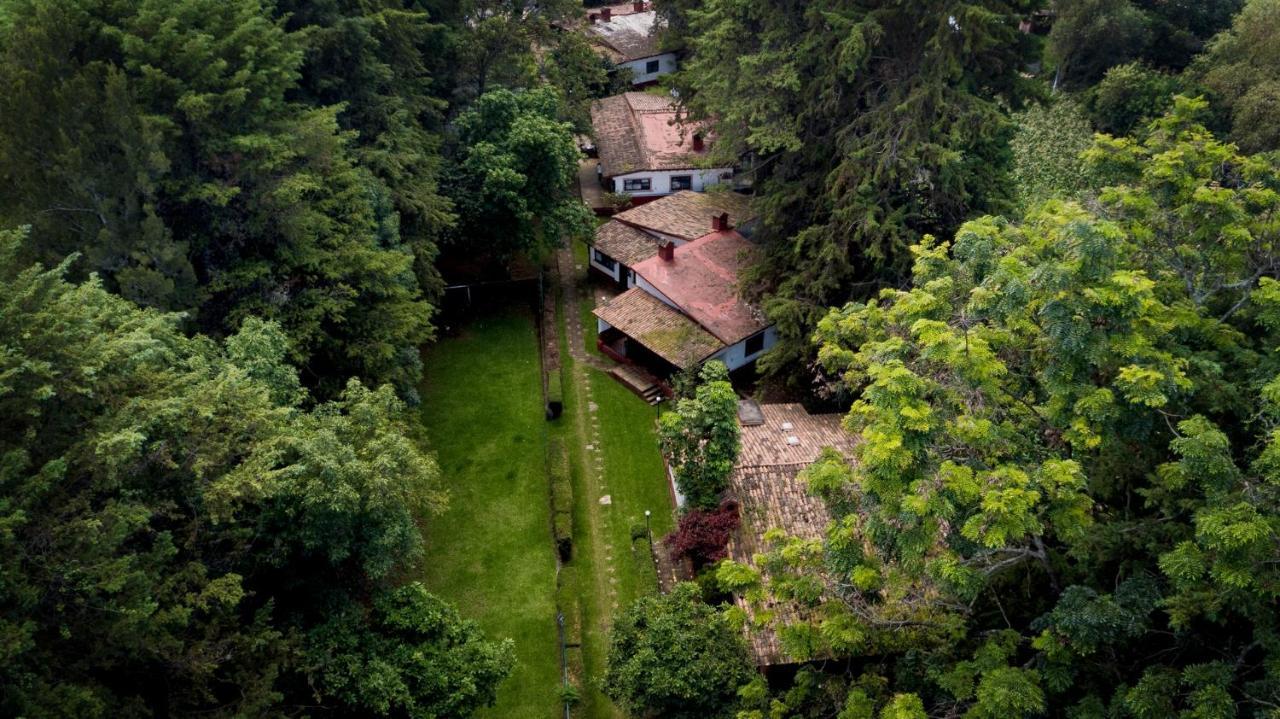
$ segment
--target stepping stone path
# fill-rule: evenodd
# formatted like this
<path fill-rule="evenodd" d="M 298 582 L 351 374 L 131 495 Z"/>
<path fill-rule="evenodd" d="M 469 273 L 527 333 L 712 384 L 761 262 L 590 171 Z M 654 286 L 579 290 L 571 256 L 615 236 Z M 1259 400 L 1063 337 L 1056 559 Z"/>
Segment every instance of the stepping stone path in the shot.
<path fill-rule="evenodd" d="M 574 361 L 571 381 L 580 388 L 587 412 L 583 415 L 580 408 L 574 410 L 583 433 L 584 449 L 595 461 L 585 463 L 586 483 L 601 493 L 598 504 L 603 507 L 612 505 L 604 470 L 603 449 L 600 439 L 599 405 L 593 401 L 591 374 L 597 371 L 605 371 L 609 365 L 587 352 L 582 324 L 578 320 L 581 297 L 586 296 L 580 282 L 585 272 L 585 266 L 577 263 L 571 247 L 560 249 L 557 259 L 557 272 L 561 290 L 560 298 L 569 355 Z M 597 542 L 605 548 L 604 563 L 609 582 L 605 586 L 608 596 L 602 597 L 615 612 L 619 606 L 617 592 L 613 552 L 610 544 L 611 530 L 610 512 L 599 510 Z"/>

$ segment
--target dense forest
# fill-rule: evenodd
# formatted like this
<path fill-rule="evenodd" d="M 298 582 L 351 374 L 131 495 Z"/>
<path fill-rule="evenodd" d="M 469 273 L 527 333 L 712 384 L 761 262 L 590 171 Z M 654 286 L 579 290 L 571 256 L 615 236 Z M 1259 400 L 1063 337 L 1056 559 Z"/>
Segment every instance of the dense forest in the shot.
<path fill-rule="evenodd" d="M 776 534 L 751 566 L 723 558 L 736 519 L 720 500 L 738 449 L 735 388 L 721 366 L 685 378 L 657 431 L 675 477 L 694 502 L 670 542 L 697 559 L 697 581 L 617 610 L 601 690 L 633 717 L 807 719 L 1280 717 L 1280 0 L 653 0 L 679 69 L 656 89 L 714 131 L 708 166 L 740 166 L 750 177 L 760 257 L 743 285 L 777 329 L 780 343 L 760 361 L 761 381 L 811 405 L 837 409 L 858 443 L 848 456 L 830 449 L 801 476 L 833 517 L 819 541 Z M 537 264 L 590 235 L 597 221 L 578 197 L 579 136 L 591 132 L 590 102 L 626 88 L 579 31 L 583 3 L 568 0 L 0 0 L 0 623 L 0 715 L 19 717 L 310 716 L 465 717 L 490 705 L 514 666 L 510 638 L 489 635 L 415 576 L 431 560 L 423 535 L 457 490 L 412 411 L 421 404 L 422 350 L 438 339 L 446 260 Z M 793 668 L 763 675 L 748 664 L 743 625 L 786 615 L 776 628 Z"/>

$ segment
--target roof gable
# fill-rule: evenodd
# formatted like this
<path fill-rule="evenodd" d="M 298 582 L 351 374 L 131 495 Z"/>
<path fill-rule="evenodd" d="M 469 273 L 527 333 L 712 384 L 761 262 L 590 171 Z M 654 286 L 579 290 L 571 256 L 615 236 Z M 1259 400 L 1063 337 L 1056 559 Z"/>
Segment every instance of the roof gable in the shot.
<path fill-rule="evenodd" d="M 712 227 L 712 218 L 727 213 L 732 224 L 740 224 L 749 218 L 750 199 L 743 195 L 731 192 L 695 192 L 686 190 L 677 192 L 635 207 L 615 215 L 614 219 L 637 228 L 675 237 L 688 241 L 704 236 Z"/>

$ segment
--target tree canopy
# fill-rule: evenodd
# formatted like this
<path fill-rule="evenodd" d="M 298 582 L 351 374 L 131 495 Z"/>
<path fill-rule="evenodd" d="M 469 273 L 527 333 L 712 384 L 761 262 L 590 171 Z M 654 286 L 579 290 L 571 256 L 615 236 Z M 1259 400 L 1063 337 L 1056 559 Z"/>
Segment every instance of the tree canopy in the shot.
<path fill-rule="evenodd" d="M 1276 287 L 1280 169 L 1271 159 L 1241 155 L 1198 124 L 1205 103 L 1182 98 L 1142 141 L 1101 137 L 1085 156 L 1107 183 L 1088 207 L 1055 199 L 1016 221 L 988 216 L 965 224 L 950 243 L 927 238 L 916 246 L 911 286 L 834 310 L 819 324 L 820 362 L 858 395 L 845 422 L 862 440 L 848 459 L 831 452 L 804 475 L 835 516 L 822 547 L 778 536 L 755 575 L 722 568 L 721 574 L 768 596 L 805 605 L 811 620 L 784 630 L 791 652 L 859 657 L 860 668 L 836 695 L 848 714 L 1002 716 L 1269 716 L 1280 695 L 1274 618 L 1280 578 L 1274 566 L 1280 541 L 1280 476 L 1276 476 Z"/>
<path fill-rule="evenodd" d="M 400 420 L 403 407 L 389 385 L 373 390 L 353 380 L 334 401 L 308 408 L 296 372 L 286 364 L 288 340 L 277 324 L 250 319 L 222 344 L 180 333 L 178 316 L 141 308 L 106 291 L 97 279 L 73 285 L 62 278 L 74 255 L 53 271 L 18 263 L 22 233 L 10 231 L 0 243 L 0 414 L 2 587 L 0 594 L 0 633 L 5 636 L 0 705 L 9 716 L 148 716 L 153 713 L 228 716 L 284 712 L 315 704 L 388 716 L 390 704 L 332 684 L 325 664 L 359 652 L 385 682 L 440 682 L 447 667 L 454 684 L 473 687 L 436 716 L 461 716 L 492 698 L 492 686 L 509 668 L 497 649 L 419 590 L 393 590 L 392 578 L 421 555 L 419 523 L 444 502 L 438 469 Z M 376 639 L 395 630 L 422 644 L 414 660 L 401 657 L 406 644 Z M 397 613 L 434 612 L 433 625 L 406 626 Z M 349 647 L 332 647 L 335 621 Z M 376 610 L 371 618 L 363 603 L 371 597 Z"/>
<path fill-rule="evenodd" d="M 1280 3 L 1275 0 L 1249 0 L 1228 30 L 1214 39 L 1194 70 L 1231 114 L 1231 136 L 1245 151 L 1256 152 L 1280 149 L 1280 129 L 1274 121 L 1280 102 L 1280 52 L 1274 40 L 1280 31 Z"/>
<path fill-rule="evenodd" d="M 426 224 L 440 220 L 427 166 L 394 195 L 358 157 L 354 133 L 343 130 L 338 116 L 345 106 L 306 104 L 297 100 L 309 37 L 267 14 L 259 0 L 118 3 L 76 2 L 52 4 L 24 0 L 14 3 L 0 32 L 0 78 L 10 90 L 0 110 L 0 173 L 9 181 L 0 214 L 12 221 L 33 224 L 30 257 L 53 263 L 75 251 L 84 254 L 83 270 L 100 272 L 106 287 L 145 306 L 190 311 L 197 328 L 216 335 L 230 334 L 249 315 L 277 319 L 288 333 L 291 357 L 328 396 L 341 390 L 340 377 L 355 375 L 375 383 L 394 382 L 407 394 L 417 379 L 416 347 L 431 336 L 431 307 L 423 300 L 414 272 L 414 254 L 402 238 L 394 201 L 419 213 Z M 425 137 L 404 139 L 406 118 L 399 125 L 365 136 L 371 142 L 418 144 L 420 165 Z M 363 97 L 347 107 L 370 113 Z M 353 121 L 364 128 L 375 121 L 362 114 Z"/>
<path fill-rule="evenodd" d="M 575 183 L 579 155 L 570 123 L 561 121 L 562 105 L 559 94 L 550 87 L 517 93 L 506 89 L 493 90 L 482 96 L 457 121 L 460 158 L 449 190 L 461 214 L 457 238 L 478 253 L 491 252 L 510 255 L 523 252 L 538 258 L 567 238 L 584 238 L 594 226 L 589 210 L 579 198 Z"/>
<path fill-rule="evenodd" d="M 727 488 L 729 476 L 735 465 L 740 448 L 740 431 L 737 420 L 737 396 L 730 382 L 726 366 L 718 361 L 710 361 L 700 368 L 693 396 L 679 399 L 673 411 L 663 413 L 659 419 L 659 434 L 663 450 L 674 471 L 676 484 L 693 508 L 713 509 L 719 505 L 721 493 Z"/>
<path fill-rule="evenodd" d="M 679 719 L 733 717 L 737 688 L 749 680 L 751 672 L 743 639 L 714 609 L 701 601 L 697 584 L 681 583 L 665 596 L 642 597 L 621 613 L 611 631 L 607 672 L 604 682 L 606 693 L 634 716 Z"/>
<path fill-rule="evenodd" d="M 864 283 L 891 279 L 906 268 L 908 248 L 925 232 L 950 232 L 971 213 L 1007 208 L 1008 139 L 1013 128 L 1002 106 L 1019 106 L 1033 86 L 1018 73 L 1032 57 L 1033 41 L 1016 30 L 1025 3 L 1000 1 L 910 3 L 827 0 L 800 4 L 767 0 L 713 0 L 689 12 L 691 54 L 678 82 L 686 87 L 689 107 L 716 122 L 715 152 L 725 159 L 753 158 L 752 172 L 762 224 L 760 235 L 769 252 L 760 269 L 769 289 L 764 306 L 780 331 L 780 343 L 767 360 L 773 369 L 796 370 L 794 362 L 807 356 L 808 334 L 827 306 L 849 300 Z"/>

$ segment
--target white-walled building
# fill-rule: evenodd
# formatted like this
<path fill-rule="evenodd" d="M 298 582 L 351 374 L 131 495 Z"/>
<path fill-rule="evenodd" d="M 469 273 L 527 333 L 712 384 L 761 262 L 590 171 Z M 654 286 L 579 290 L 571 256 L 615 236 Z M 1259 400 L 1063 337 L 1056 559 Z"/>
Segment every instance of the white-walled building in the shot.
<path fill-rule="evenodd" d="M 642 365 L 661 377 L 713 360 L 722 360 L 731 371 L 749 365 L 777 343 L 777 332 L 759 309 L 742 296 L 739 285 L 740 272 L 756 257 L 756 250 L 748 240 L 730 226 L 726 214 L 715 218 L 708 234 L 677 246 L 674 242 L 659 242 L 657 254 L 633 265 L 634 286 L 596 308 L 600 350 L 620 360 Z"/>
<path fill-rule="evenodd" d="M 632 86 L 642 86 L 654 83 L 659 77 L 677 70 L 677 58 L 673 52 L 663 51 L 660 47 L 658 35 L 662 28 L 661 22 L 648 2 L 635 2 L 592 9 L 588 15 L 588 32 L 598 52 L 610 60 L 616 68 L 630 70 Z"/>
<path fill-rule="evenodd" d="M 596 229 L 589 256 L 590 267 L 597 273 L 611 279 L 625 290 L 636 285 L 633 266 L 658 254 L 660 244 L 669 242 L 679 246 L 703 236 L 707 233 L 713 218 L 726 215 L 731 226 L 741 226 L 750 218 L 749 197 L 728 190 L 708 193 L 680 191 L 617 214 Z"/>
<path fill-rule="evenodd" d="M 593 130 L 601 168 L 600 177 L 607 191 L 629 194 L 637 203 L 683 190 L 700 192 L 713 185 L 732 179 L 733 167 L 707 167 L 705 158 L 712 142 L 702 124 L 682 121 L 670 97 L 640 92 L 627 93 L 594 101 L 591 108 Z"/>

